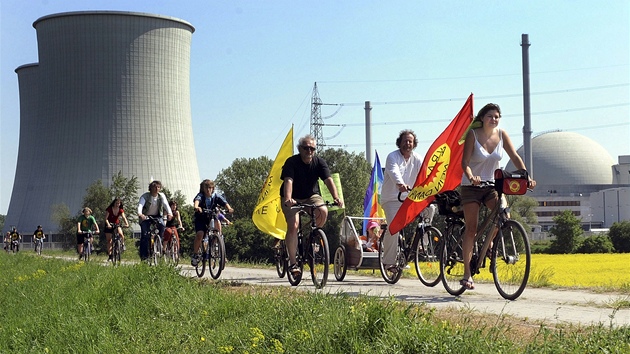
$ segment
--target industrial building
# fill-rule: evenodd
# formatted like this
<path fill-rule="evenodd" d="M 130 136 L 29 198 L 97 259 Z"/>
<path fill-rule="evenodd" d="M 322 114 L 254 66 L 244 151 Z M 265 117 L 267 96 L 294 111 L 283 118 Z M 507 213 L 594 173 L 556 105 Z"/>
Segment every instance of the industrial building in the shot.
<path fill-rule="evenodd" d="M 618 156 L 618 161 L 614 160 L 606 150 L 593 140 L 574 132 L 553 131 L 538 135 L 531 140 L 533 162 L 532 171 L 537 184 L 536 188 L 526 195 L 534 198 L 539 202 L 536 211 L 541 232 L 547 231 L 554 225 L 553 218 L 565 210 L 569 210 L 582 221 L 583 230 L 606 229 L 616 222 L 630 220 L 630 155 Z M 524 156 L 523 146 L 517 150 L 520 156 Z M 509 170 L 515 170 L 511 162 L 505 167 Z"/>
<path fill-rule="evenodd" d="M 200 180 L 193 137 L 190 96 L 190 55 L 193 26 L 185 21 L 170 17 L 143 13 L 104 11 L 87 11 L 54 14 L 37 19 L 33 24 L 37 34 L 38 62 L 21 66 L 16 69 L 19 85 L 20 107 L 20 133 L 16 175 L 4 229 L 17 225 L 18 230 L 34 230 L 39 223 L 46 231 L 58 228 L 51 219 L 51 206 L 65 203 L 72 214 L 79 213 L 86 188 L 100 179 L 106 186 L 119 171 L 127 178 L 138 177 L 141 194 L 151 180 L 159 180 L 172 192 L 179 190 L 190 200 L 196 194 Z"/>

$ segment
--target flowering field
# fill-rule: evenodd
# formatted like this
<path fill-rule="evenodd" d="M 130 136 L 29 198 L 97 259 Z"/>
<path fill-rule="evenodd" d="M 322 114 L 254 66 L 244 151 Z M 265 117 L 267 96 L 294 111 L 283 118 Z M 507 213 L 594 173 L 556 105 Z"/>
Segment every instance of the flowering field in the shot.
<path fill-rule="evenodd" d="M 592 288 L 607 290 L 619 290 L 626 291 L 630 290 L 630 254 L 562 254 L 558 255 L 542 254 L 532 254 L 532 263 L 528 286 L 550 286 Z M 482 269 L 480 274 L 474 279 L 492 281 L 492 274 L 486 269 Z"/>

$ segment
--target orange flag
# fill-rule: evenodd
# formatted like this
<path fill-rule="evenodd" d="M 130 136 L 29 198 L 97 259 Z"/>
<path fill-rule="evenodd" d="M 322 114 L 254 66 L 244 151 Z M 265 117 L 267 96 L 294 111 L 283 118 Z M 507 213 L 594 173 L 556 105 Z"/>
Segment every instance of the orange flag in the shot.
<path fill-rule="evenodd" d="M 473 94 L 471 94 L 458 114 L 434 142 L 428 150 L 414 185 L 389 226 L 390 234 L 397 233 L 414 220 L 421 211 L 432 202 L 436 194 L 456 188 L 460 184 L 463 171 L 461 166 L 464 144 L 460 139 L 471 123 L 473 116 Z"/>

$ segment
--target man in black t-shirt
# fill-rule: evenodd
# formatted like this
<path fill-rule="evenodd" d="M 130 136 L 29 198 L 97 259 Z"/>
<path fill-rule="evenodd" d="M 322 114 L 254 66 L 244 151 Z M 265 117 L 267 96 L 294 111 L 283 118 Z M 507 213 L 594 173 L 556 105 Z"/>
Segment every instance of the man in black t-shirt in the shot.
<path fill-rule="evenodd" d="M 280 195 L 282 199 L 282 208 L 287 222 L 286 245 L 289 256 L 289 270 L 295 275 L 299 275 L 301 271 L 296 265 L 297 237 L 299 218 L 296 210 L 290 208 L 298 203 L 323 204 L 323 199 L 318 193 L 318 179 L 322 179 L 333 197 L 336 204 L 343 208 L 343 203 L 339 198 L 328 166 L 322 158 L 315 156 L 316 144 L 314 137 L 308 135 L 299 139 L 297 146 L 299 153 L 288 158 L 283 165 L 281 177 L 283 183 L 280 189 Z M 325 223 L 328 211 L 326 205 L 315 210 L 316 221 L 317 227 L 322 227 Z"/>

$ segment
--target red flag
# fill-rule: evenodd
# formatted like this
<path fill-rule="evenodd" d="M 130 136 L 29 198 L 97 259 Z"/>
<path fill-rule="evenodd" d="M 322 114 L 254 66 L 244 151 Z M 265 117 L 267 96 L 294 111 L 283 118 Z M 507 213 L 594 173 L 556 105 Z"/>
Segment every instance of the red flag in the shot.
<path fill-rule="evenodd" d="M 458 114 L 434 142 L 427 152 L 413 188 L 410 192 L 392 221 L 388 227 L 391 234 L 397 233 L 414 220 L 417 215 L 430 204 L 438 193 L 456 188 L 461 182 L 463 171 L 461 167 L 461 161 L 463 154 L 464 143 L 460 139 L 471 123 L 473 116 L 473 94 L 471 94 Z"/>

